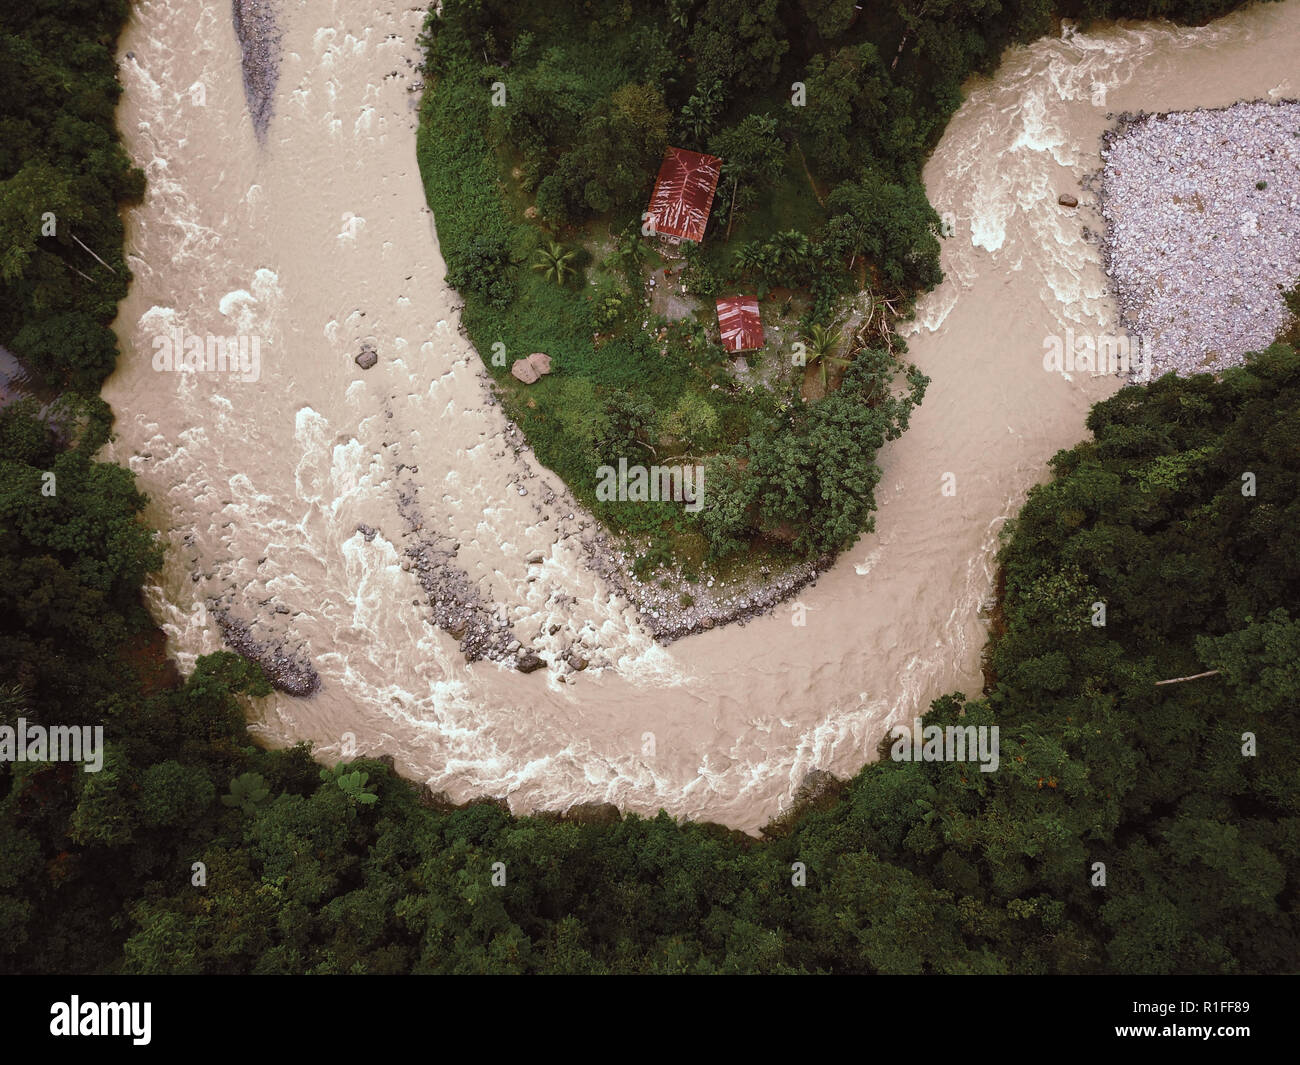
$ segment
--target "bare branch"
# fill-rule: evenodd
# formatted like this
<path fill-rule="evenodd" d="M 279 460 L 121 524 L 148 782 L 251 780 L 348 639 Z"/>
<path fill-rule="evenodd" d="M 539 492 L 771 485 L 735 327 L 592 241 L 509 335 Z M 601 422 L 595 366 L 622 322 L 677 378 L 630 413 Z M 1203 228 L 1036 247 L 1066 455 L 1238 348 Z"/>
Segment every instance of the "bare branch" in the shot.
<path fill-rule="evenodd" d="M 1217 669 L 1196 674 L 1157 681 L 1155 682 L 1156 686 L 1173 684 L 1218 675 L 1221 671 Z"/>
<path fill-rule="evenodd" d="M 117 272 L 113 267 L 102 259 L 91 249 L 72 233 L 69 234 L 75 242 L 100 263 L 115 273 Z"/>

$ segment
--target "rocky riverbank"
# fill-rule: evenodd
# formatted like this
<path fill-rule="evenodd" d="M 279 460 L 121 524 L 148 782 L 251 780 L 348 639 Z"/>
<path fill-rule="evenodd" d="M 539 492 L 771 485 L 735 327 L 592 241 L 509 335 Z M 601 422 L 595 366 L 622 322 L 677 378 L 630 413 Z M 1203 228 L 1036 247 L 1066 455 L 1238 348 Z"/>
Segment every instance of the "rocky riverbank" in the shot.
<path fill-rule="evenodd" d="M 503 440 L 517 467 L 515 486 L 520 495 L 535 494 L 540 511 L 557 514 L 552 547 L 575 536 L 586 565 L 637 610 L 643 625 L 660 644 L 730 624 L 743 624 L 770 611 L 815 580 L 834 560 L 829 556 L 784 567 L 759 566 L 748 573 L 701 577 L 690 582 L 679 568 L 662 569 L 644 581 L 633 572 L 639 546 L 608 532 L 562 487 L 556 492 L 527 458 L 528 445 L 515 423 L 506 422 Z M 479 586 L 457 559 L 461 543 L 430 525 L 420 502 L 419 468 L 398 462 L 394 479 L 399 527 L 379 529 L 363 523 L 355 527 L 368 544 L 381 537 L 401 545 L 401 568 L 415 577 L 425 597 L 410 604 L 430 609 L 429 622 L 457 640 L 466 661 L 493 661 L 525 674 L 545 668 L 566 681 L 591 666 L 599 668 L 611 664 L 591 632 L 556 623 L 529 633 L 518 632 L 502 605 L 485 600 Z M 233 603 L 220 603 L 213 610 L 228 646 L 262 665 L 274 687 L 291 695 L 313 695 L 321 685 L 305 649 L 290 652 L 279 615 L 289 614 L 287 607 L 269 602 L 259 604 L 268 611 L 249 621 L 232 613 Z M 519 559 L 530 581 L 536 579 L 547 552 L 534 550 Z M 499 404 L 486 372 L 477 370 L 485 404 Z"/>
<path fill-rule="evenodd" d="M 635 576 L 636 544 L 606 532 L 598 520 L 583 511 L 576 499 L 563 487 L 558 495 L 548 486 L 542 487 L 541 502 L 546 507 L 570 511 L 569 519 L 580 513 L 581 544 L 587 566 L 637 609 L 641 620 L 656 640 L 666 645 L 681 637 L 733 623 L 743 624 L 770 611 L 819 577 L 835 560 L 827 554 L 811 562 L 796 563 L 783 567 L 761 567 L 755 572 L 727 580 L 704 575 L 700 581 L 687 581 L 680 567 L 661 571 L 647 581 Z M 522 456 L 528 446 L 521 431 L 512 421 L 506 425 L 506 440 L 529 481 L 537 476 Z M 487 404 L 499 404 L 489 375 L 483 369 L 478 372 Z"/>
<path fill-rule="evenodd" d="M 1112 282 L 1125 329 L 1150 348 L 1152 374 L 1214 372 L 1243 363 L 1245 354 L 1268 346 L 1290 318 L 1278 286 L 1289 289 L 1300 277 L 1300 101 L 1255 101 L 1220 109 L 1165 113 L 1124 113 L 1104 136 L 1098 197 L 1107 227 L 1102 239 L 1105 265 Z"/>
<path fill-rule="evenodd" d="M 676 570 L 643 581 L 633 573 L 637 552 L 632 545 L 611 535 L 563 488 L 558 494 L 543 481 L 538 491 L 540 504 L 548 510 L 566 511 L 572 531 L 558 536 L 578 535 L 586 564 L 638 610 L 641 620 L 654 638 L 665 645 L 681 637 L 732 623 L 740 624 L 766 613 L 813 581 L 833 562 L 830 556 L 778 570 L 762 567 L 756 573 L 728 580 L 706 576 L 691 584 Z M 604 663 L 599 648 L 576 642 L 544 657 L 539 648 L 524 645 L 505 619 L 490 609 L 465 571 L 454 562 L 460 544 L 428 528 L 420 508 L 416 481 L 408 478 L 398 492 L 398 509 L 406 528 L 405 569 L 415 573 L 433 611 L 432 622 L 458 640 L 468 661 L 490 659 L 527 673 L 547 665 L 565 675 Z M 505 440 L 521 470 L 518 487 L 522 495 L 528 491 L 522 482 L 539 480 L 523 454 L 528 446 L 516 424 L 506 423 Z M 479 370 L 486 403 L 498 403 L 487 374 Z M 542 553 L 532 553 L 522 561 L 530 568 L 543 562 Z M 359 530 L 370 541 L 377 532 L 365 526 Z"/>
<path fill-rule="evenodd" d="M 213 609 L 213 616 L 221 629 L 225 642 L 233 651 L 259 664 L 273 687 L 288 694 L 303 697 L 313 695 L 320 687 L 320 678 L 312 664 L 302 653 L 288 649 L 277 637 L 258 637 L 253 630 L 254 624 L 233 615 L 225 608 L 219 606 Z"/>
<path fill-rule="evenodd" d="M 687 582 L 679 568 L 643 581 L 634 574 L 635 552 L 611 539 L 609 535 L 599 531 L 583 543 L 589 566 L 638 609 L 642 621 L 659 642 L 666 644 L 688 635 L 731 623 L 742 624 L 769 612 L 814 581 L 833 561 L 833 556 L 824 556 L 811 563 L 797 563 L 779 569 L 763 566 L 755 573 L 726 580 L 707 576 L 695 582 Z"/>
<path fill-rule="evenodd" d="M 469 662 L 485 659 L 505 662 L 522 672 L 532 672 L 546 664 L 535 652 L 522 646 L 508 621 L 488 609 L 466 571 L 454 563 L 460 545 L 446 536 L 429 529 L 420 510 L 415 482 L 408 479 L 398 493 L 398 509 L 410 537 L 403 568 L 413 572 L 427 596 L 434 623 L 460 642 L 460 649 Z M 374 539 L 375 531 L 363 526 L 359 528 L 368 541 Z"/>

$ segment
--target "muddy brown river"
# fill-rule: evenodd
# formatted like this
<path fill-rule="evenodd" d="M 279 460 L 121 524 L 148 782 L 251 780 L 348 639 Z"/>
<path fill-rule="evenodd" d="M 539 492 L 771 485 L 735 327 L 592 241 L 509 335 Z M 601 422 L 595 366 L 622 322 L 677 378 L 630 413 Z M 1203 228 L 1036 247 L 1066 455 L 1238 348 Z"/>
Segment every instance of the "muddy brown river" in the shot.
<path fill-rule="evenodd" d="M 457 798 L 504 795 L 516 811 L 606 800 L 632 812 L 709 819 L 752 831 L 782 810 L 809 769 L 856 772 L 886 730 L 950 690 L 976 694 L 997 534 L 1056 451 L 1082 438 L 1087 407 L 1119 386 L 1114 376 L 1049 374 L 1041 364 L 1047 335 L 1118 330 L 1096 247 L 1081 234 L 1101 225 L 1082 177 L 1099 166 L 1100 134 L 1120 110 L 1167 110 L 1300 95 L 1300 0 L 1253 8 L 1199 29 L 1136 23 L 1050 39 L 1008 52 L 994 79 L 975 82 L 924 172 L 931 199 L 954 227 L 942 254 L 947 281 L 921 302 L 911 354 L 933 383 L 907 434 L 883 451 L 877 527 L 798 597 L 805 625 L 792 608 L 659 647 L 630 608 L 583 564 L 584 513 L 542 500 L 563 488 L 526 450 L 515 455 L 499 408 L 486 402 L 477 356 L 463 339 L 415 161 L 417 37 L 424 9 L 408 1 L 282 2 L 280 73 L 264 142 L 249 119 L 229 2 L 145 0 L 136 4 L 118 54 L 126 93 L 118 116 L 131 156 L 148 172 L 147 200 L 128 215 L 128 257 L 135 278 L 116 324 L 124 355 L 103 391 L 118 417 L 108 456 L 131 466 L 151 500 L 146 516 L 164 534 L 168 560 L 147 593 L 182 670 L 223 644 L 211 607 L 220 603 L 300 648 L 322 677 L 317 695 L 256 700 L 253 729 L 271 743 L 312 740 L 322 758 L 389 753 L 405 773 Z M 563 684 L 551 670 L 522 675 L 486 661 L 467 665 L 453 638 L 433 627 L 420 585 L 403 564 L 407 530 L 397 511 L 400 492 L 414 493 L 431 531 L 460 543 L 457 559 L 483 599 L 546 657 L 592 647 L 592 666 Z M 154 369 L 155 339 L 175 332 L 260 338 L 257 374 L 179 373 Z M 364 373 L 352 359 L 368 343 L 381 358 Z M 1080 197 L 1076 212 L 1057 206 L 1060 191 Z"/>

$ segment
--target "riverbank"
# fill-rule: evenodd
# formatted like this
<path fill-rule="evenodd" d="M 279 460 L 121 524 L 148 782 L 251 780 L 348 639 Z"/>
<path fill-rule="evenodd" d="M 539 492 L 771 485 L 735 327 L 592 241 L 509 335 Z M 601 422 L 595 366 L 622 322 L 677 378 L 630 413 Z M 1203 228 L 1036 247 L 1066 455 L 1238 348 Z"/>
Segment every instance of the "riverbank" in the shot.
<path fill-rule="evenodd" d="M 806 586 L 833 564 L 835 556 L 825 555 L 807 561 L 733 568 L 726 577 L 720 574 L 689 575 L 680 563 L 662 567 L 646 580 L 636 574 L 636 561 L 644 546 L 631 537 L 611 530 L 582 506 L 564 484 L 556 488 L 542 480 L 539 489 L 543 507 L 568 510 L 568 521 L 575 522 L 586 566 L 638 611 L 640 621 L 658 643 L 666 645 L 686 636 L 752 620 L 770 612 Z M 507 422 L 505 437 L 517 459 L 529 449 L 523 433 L 514 422 Z M 490 375 L 481 370 L 479 375 L 488 405 L 500 404 Z M 523 479 L 534 480 L 536 473 L 524 463 Z M 529 558 L 530 565 L 540 562 L 540 554 Z M 472 594 L 464 606 L 474 610 Z M 530 489 L 520 483 L 523 494 Z"/>
<path fill-rule="evenodd" d="M 568 538 L 577 538 L 586 567 L 637 610 L 640 622 L 662 646 L 689 635 L 749 621 L 771 612 L 833 565 L 833 555 L 781 566 L 735 567 L 728 576 L 703 574 L 689 579 L 681 566 L 662 568 L 646 580 L 635 574 L 641 545 L 609 530 L 577 501 L 567 487 L 540 476 L 527 457 L 529 447 L 517 424 L 507 421 L 502 437 L 518 468 L 515 491 L 523 497 L 534 491 L 545 510 L 564 512 L 549 550 L 530 551 L 525 557 L 530 583 L 538 579 L 545 558 Z M 489 608 L 477 586 L 455 561 L 461 543 L 432 529 L 420 507 L 418 481 L 408 477 L 399 489 L 398 508 L 406 528 L 403 569 L 415 575 L 427 597 L 433 623 L 457 640 L 467 662 L 489 659 L 528 674 L 546 665 L 563 678 L 594 666 L 610 666 L 605 650 L 590 638 L 579 637 L 548 651 L 528 644 L 511 623 Z M 478 371 L 485 406 L 501 404 L 488 373 Z M 357 529 L 371 543 L 378 531 L 362 525 Z M 545 635 L 556 636 L 559 625 Z"/>
<path fill-rule="evenodd" d="M 1280 288 L 1289 288 L 1300 274 L 1300 101 L 1258 101 L 1218 109 L 1120 114 L 1118 123 L 1104 134 L 1098 198 L 1106 226 L 1102 239 L 1103 256 L 1124 327 L 1150 351 L 1152 375 L 1219 371 L 1243 363 L 1246 353 L 1267 347 L 1290 318 Z"/>

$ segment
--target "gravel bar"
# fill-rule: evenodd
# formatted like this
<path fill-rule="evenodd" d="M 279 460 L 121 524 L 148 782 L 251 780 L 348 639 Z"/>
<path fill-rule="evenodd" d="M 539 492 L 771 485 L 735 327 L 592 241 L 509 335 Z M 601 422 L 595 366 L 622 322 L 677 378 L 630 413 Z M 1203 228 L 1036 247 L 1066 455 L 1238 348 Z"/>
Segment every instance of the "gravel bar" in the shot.
<path fill-rule="evenodd" d="M 1107 224 L 1103 250 L 1126 330 L 1150 347 L 1153 374 L 1217 372 L 1243 362 L 1246 354 L 1269 346 L 1289 317 L 1279 286 L 1288 289 L 1300 279 L 1300 101 L 1257 102 L 1222 109 L 1153 114 L 1124 114 L 1102 140 L 1101 208 Z"/>

